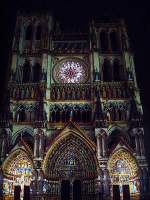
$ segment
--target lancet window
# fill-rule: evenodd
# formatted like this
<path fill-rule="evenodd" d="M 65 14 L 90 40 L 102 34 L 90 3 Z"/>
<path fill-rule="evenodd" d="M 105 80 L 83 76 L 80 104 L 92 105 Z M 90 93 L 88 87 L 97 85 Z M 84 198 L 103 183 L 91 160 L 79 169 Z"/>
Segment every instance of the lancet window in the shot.
<path fill-rule="evenodd" d="M 107 59 L 105 59 L 103 65 L 103 81 L 112 81 L 112 67 L 110 61 Z"/>
<path fill-rule="evenodd" d="M 118 35 L 116 31 L 112 31 L 110 34 L 111 48 L 112 51 L 115 52 L 119 50 L 119 46 Z"/>
<path fill-rule="evenodd" d="M 27 40 L 32 40 L 33 34 L 33 28 L 31 24 L 29 24 L 26 29 L 26 33 L 25 38 Z"/>
<path fill-rule="evenodd" d="M 67 105 L 59 106 L 61 105 L 52 105 L 50 109 L 50 122 L 68 122 L 70 118 L 73 122 L 74 121 L 81 123 L 87 123 L 91 121 L 91 112 L 92 114 L 91 107 L 88 105 L 77 105 L 73 106 Z"/>
<path fill-rule="evenodd" d="M 105 58 L 103 64 L 102 68 L 103 74 L 103 80 L 104 82 L 117 81 L 123 81 L 124 79 L 124 75 L 122 65 L 120 63 L 119 59 L 115 58 L 112 63 L 109 59 Z"/>
<path fill-rule="evenodd" d="M 15 114 L 15 121 L 18 122 L 33 122 L 35 118 L 35 107 L 31 105 L 27 106 L 22 105 L 20 106 L 19 106 Z"/>
<path fill-rule="evenodd" d="M 115 81 L 119 81 L 123 80 L 122 73 L 122 67 L 118 59 L 115 59 L 113 62 L 113 80 Z"/>
<path fill-rule="evenodd" d="M 118 103 L 111 103 L 107 104 L 108 103 L 104 104 L 104 108 L 105 116 L 107 121 L 125 121 L 129 119 L 129 108 L 128 104 L 124 103 L 126 104 Z"/>
<path fill-rule="evenodd" d="M 25 60 L 25 64 L 24 62 L 23 66 L 18 66 L 17 68 L 16 75 L 16 79 L 18 83 L 22 82 L 23 83 L 37 83 L 41 80 L 42 68 L 40 64 L 38 63 L 36 63 L 33 65 L 32 66 L 29 60 Z"/>
<path fill-rule="evenodd" d="M 108 43 L 108 33 L 106 31 L 102 31 L 100 34 L 100 46 L 102 51 L 108 51 L 109 46 Z"/>
<path fill-rule="evenodd" d="M 38 25 L 36 31 L 36 40 L 41 40 L 41 25 Z"/>

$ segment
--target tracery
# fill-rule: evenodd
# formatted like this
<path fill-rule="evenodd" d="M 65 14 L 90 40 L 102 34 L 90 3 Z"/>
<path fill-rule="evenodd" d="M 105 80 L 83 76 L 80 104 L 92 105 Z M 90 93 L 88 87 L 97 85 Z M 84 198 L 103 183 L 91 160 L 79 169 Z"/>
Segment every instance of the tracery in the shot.
<path fill-rule="evenodd" d="M 131 194 L 132 193 L 138 193 L 139 191 L 139 187 L 138 172 L 138 168 L 137 164 L 135 160 L 126 149 L 121 149 L 117 151 L 111 156 L 109 161 L 108 162 L 108 167 L 112 184 L 115 185 L 120 185 L 120 190 L 122 190 L 122 185 L 130 184 L 129 185 Z"/>
<path fill-rule="evenodd" d="M 82 83 L 86 81 L 88 76 L 88 69 L 86 65 L 84 63 L 77 59 L 73 58 L 74 59 L 69 59 L 61 62 L 57 64 L 54 68 L 54 73 L 53 75 L 55 80 L 60 83 Z"/>
<path fill-rule="evenodd" d="M 33 169 L 32 163 L 28 156 L 24 151 L 20 150 L 17 151 L 11 155 L 10 156 L 10 157 L 5 165 L 6 165 L 5 170 L 5 179 L 3 185 L 4 183 L 4 193 L 7 194 L 11 194 L 15 191 L 14 190 L 15 185 L 20 185 L 22 190 L 23 190 L 24 186 L 26 185 L 30 185 L 32 176 L 32 167 Z"/>

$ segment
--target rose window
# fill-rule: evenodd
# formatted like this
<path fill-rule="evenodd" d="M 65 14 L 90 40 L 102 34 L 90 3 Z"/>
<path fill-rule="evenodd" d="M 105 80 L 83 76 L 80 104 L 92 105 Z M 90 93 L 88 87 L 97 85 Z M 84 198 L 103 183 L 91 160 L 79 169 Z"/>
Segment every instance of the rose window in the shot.
<path fill-rule="evenodd" d="M 65 83 L 81 83 L 86 82 L 86 81 L 88 77 L 88 70 L 86 65 L 81 61 L 77 59 L 71 59 L 58 63 L 54 68 L 54 80 L 55 78 L 56 82 Z"/>

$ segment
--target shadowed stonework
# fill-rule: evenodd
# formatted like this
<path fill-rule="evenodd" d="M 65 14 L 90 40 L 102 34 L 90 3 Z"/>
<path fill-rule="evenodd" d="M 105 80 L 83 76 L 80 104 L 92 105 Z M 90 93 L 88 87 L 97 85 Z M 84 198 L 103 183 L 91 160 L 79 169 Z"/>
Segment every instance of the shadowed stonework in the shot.
<path fill-rule="evenodd" d="M 149 177 L 144 145 L 143 113 L 136 78 L 133 55 L 131 51 L 125 23 L 122 19 L 109 22 L 98 22 L 92 21 L 89 25 L 89 32 L 63 32 L 55 21 L 54 17 L 48 14 L 42 15 L 22 15 L 17 16 L 12 53 L 10 78 L 8 84 L 8 94 L 6 98 L 5 105 L 0 114 L 0 157 L 1 161 L 0 176 L 0 197 L 6 200 L 30 200 L 59 200 L 90 200 L 103 199 L 124 200 L 145 198 L 149 191 Z"/>

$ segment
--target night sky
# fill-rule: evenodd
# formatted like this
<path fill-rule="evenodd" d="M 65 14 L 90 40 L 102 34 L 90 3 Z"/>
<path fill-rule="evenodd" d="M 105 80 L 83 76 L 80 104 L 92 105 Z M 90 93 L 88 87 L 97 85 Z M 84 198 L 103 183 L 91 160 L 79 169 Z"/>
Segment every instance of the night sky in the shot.
<path fill-rule="evenodd" d="M 149 62 L 150 42 L 150 6 L 148 5 L 148 1 L 121 0 L 114 1 L 116 0 L 102 0 L 91 0 L 87 1 L 81 0 L 65 0 L 67 1 L 62 0 L 58 1 L 58 0 L 53 1 L 49 0 L 7 0 L 1 1 L 2 17 L 0 18 L 1 26 L 0 32 L 1 32 L 2 43 L 0 43 L 0 76 L 1 80 L 0 84 L 2 93 L 4 93 L 4 88 L 3 90 L 4 83 L 7 78 L 6 72 L 8 68 L 9 61 L 15 24 L 16 16 L 18 10 L 29 12 L 44 12 L 48 11 L 52 12 L 57 20 L 60 21 L 60 25 L 62 28 L 76 30 L 85 29 L 87 24 L 88 24 L 89 20 L 94 19 L 97 21 L 107 16 L 118 17 L 124 18 L 126 22 L 128 29 L 128 33 L 130 40 L 131 45 L 135 56 L 135 61 L 136 71 L 138 83 L 141 93 L 142 103 L 144 108 L 145 140 L 147 151 L 148 156 L 148 160 L 150 160 L 150 119 L 149 115 L 150 111 L 150 66 Z M 2 96 L 1 94 L 0 100 L 2 100 Z"/>

